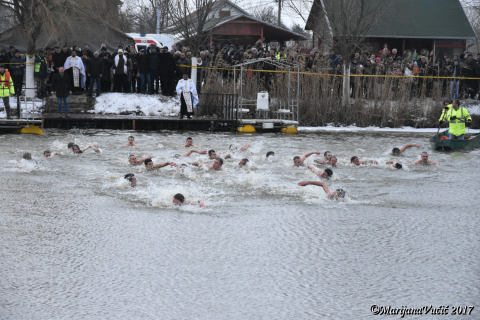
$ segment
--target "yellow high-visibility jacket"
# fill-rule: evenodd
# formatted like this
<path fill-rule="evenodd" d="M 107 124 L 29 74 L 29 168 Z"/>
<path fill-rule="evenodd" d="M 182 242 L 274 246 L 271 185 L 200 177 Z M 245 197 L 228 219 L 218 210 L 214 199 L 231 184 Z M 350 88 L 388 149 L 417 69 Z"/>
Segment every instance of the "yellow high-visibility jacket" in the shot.
<path fill-rule="evenodd" d="M 471 121 L 472 119 L 467 109 L 460 107 L 456 110 L 452 107 L 447 113 L 447 120 L 449 123 L 449 133 L 453 135 L 458 136 L 465 134 L 466 130 L 465 125 L 466 122 L 470 120 Z M 456 116 L 456 120 L 451 120 L 452 116 Z"/>

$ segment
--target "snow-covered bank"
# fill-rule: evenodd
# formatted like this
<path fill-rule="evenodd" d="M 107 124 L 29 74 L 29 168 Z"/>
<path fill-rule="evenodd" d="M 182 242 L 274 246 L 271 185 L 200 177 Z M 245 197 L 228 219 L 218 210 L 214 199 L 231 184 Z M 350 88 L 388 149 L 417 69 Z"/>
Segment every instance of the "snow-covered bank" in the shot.
<path fill-rule="evenodd" d="M 97 114 L 133 114 L 149 116 L 170 116 L 174 117 L 178 116 L 180 109 L 180 102 L 178 98 L 174 97 L 165 97 L 161 95 L 129 94 L 121 93 L 107 93 L 101 95 L 96 99 L 95 108 L 93 112 Z"/>
<path fill-rule="evenodd" d="M 39 114 L 41 113 L 43 108 L 44 108 L 44 100 L 35 98 L 32 104 L 32 101 L 28 101 L 27 106 L 24 106 L 26 105 L 21 103 L 21 112 L 24 113 L 29 112 L 27 113 L 32 114 L 36 113 Z M 15 116 L 17 115 L 17 97 L 15 96 L 10 96 L 9 99 L 11 114 Z M 3 101 L 0 99 L 0 118 L 6 118 L 6 111 L 4 107 Z"/>
<path fill-rule="evenodd" d="M 345 131 L 360 132 L 358 131 L 367 132 L 404 132 L 427 133 L 436 133 L 439 128 L 415 128 L 411 127 L 393 128 L 368 127 L 345 126 L 346 127 L 325 126 L 323 127 L 298 127 L 299 132 L 308 133 L 320 132 L 329 131 L 334 131 L 338 132 L 341 131 Z M 480 129 L 471 129 L 467 128 L 467 133 L 479 133 Z"/>

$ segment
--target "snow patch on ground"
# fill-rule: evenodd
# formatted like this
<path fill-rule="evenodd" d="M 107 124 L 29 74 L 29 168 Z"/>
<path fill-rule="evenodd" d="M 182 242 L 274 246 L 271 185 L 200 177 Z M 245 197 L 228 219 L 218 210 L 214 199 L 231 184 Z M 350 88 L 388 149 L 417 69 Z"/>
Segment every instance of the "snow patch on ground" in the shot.
<path fill-rule="evenodd" d="M 149 116 L 178 116 L 180 109 L 180 102 L 178 98 L 174 97 L 167 97 L 155 95 L 134 94 L 116 93 L 106 93 L 95 99 L 96 100 L 94 112 L 98 114 L 133 114 Z"/>
<path fill-rule="evenodd" d="M 33 104 L 32 101 L 27 101 L 27 105 L 25 105 L 25 102 L 20 102 L 21 108 L 21 112 L 24 113 L 28 112 L 30 114 L 37 113 L 41 113 L 44 107 L 44 101 L 40 99 L 34 99 Z M 17 115 L 17 97 L 12 95 L 9 99 L 11 113 L 15 116 Z M 0 99 L 0 118 L 6 118 L 6 111 L 4 107 L 3 101 L 4 100 Z"/>
<path fill-rule="evenodd" d="M 324 127 L 298 127 L 299 132 L 310 133 L 314 132 L 335 131 L 339 131 L 343 132 L 347 131 L 356 132 L 362 131 L 367 132 L 404 132 L 427 133 L 436 133 L 439 128 L 415 128 L 411 127 L 393 128 L 366 127 L 365 128 L 361 127 L 351 126 L 340 127 L 330 126 L 326 126 Z M 467 132 L 472 133 L 479 133 L 480 129 L 468 129 L 467 127 Z"/>

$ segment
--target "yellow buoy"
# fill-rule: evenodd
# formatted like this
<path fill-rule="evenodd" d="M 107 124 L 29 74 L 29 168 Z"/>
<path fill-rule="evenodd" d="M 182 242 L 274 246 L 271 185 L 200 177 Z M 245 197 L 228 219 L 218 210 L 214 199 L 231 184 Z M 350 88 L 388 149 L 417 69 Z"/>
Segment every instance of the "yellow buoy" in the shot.
<path fill-rule="evenodd" d="M 255 128 L 251 125 L 245 125 L 243 128 L 242 132 L 245 133 L 254 133 L 256 132 Z"/>
<path fill-rule="evenodd" d="M 237 130 L 238 132 L 242 133 L 243 131 L 243 127 L 238 127 Z"/>
<path fill-rule="evenodd" d="M 282 127 L 281 130 L 282 133 L 285 133 L 286 132 L 286 128 L 284 127 Z"/>
<path fill-rule="evenodd" d="M 20 129 L 20 133 L 23 134 L 33 134 L 42 135 L 43 133 L 43 132 L 39 127 L 34 125 L 31 125 Z"/>
<path fill-rule="evenodd" d="M 298 129 L 297 128 L 293 126 L 290 126 L 286 128 L 285 133 L 288 134 L 296 134 L 298 133 Z"/>

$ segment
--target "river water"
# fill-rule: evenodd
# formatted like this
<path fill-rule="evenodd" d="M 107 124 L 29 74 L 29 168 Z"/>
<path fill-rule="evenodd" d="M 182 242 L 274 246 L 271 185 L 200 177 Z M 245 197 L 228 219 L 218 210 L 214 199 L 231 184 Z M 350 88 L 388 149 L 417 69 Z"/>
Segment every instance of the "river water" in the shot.
<path fill-rule="evenodd" d="M 287 136 L 280 134 L 249 135 L 196 133 L 48 130 L 44 136 L 24 135 L 0 135 L 1 184 L 0 231 L 0 319 L 397 319 L 401 316 L 373 316 L 371 305 L 414 308 L 448 306 L 476 306 L 469 319 L 480 319 L 480 276 L 479 161 L 480 151 L 441 153 L 430 150 L 428 133 L 328 133 Z M 145 173 L 142 166 L 132 167 L 126 162 L 130 152 L 140 157 L 153 154 L 154 163 L 174 160 L 180 163 L 197 160 L 210 164 L 206 156 L 194 154 L 187 159 L 174 159 L 174 155 L 186 152 L 181 146 L 187 136 L 192 136 L 199 149 L 214 149 L 223 156 L 231 144 L 241 146 L 248 142 L 253 146 L 245 152 L 234 152 L 232 160 L 226 160 L 223 172 L 212 172 L 189 165 L 182 175 L 174 168 L 168 167 Z M 298 187 L 298 181 L 321 179 L 305 168 L 293 168 L 292 156 L 329 149 L 340 160 L 332 178 L 324 181 L 333 189 L 342 188 L 348 193 L 345 201 L 330 201 L 319 186 Z M 409 143 L 421 143 L 423 148 L 410 148 L 399 158 L 404 168 L 399 171 L 385 165 L 391 149 Z M 190 200 L 202 199 L 208 208 L 193 205 L 172 206 L 172 195 L 181 192 Z M 82 147 L 92 143 L 103 152 L 97 155 L 91 149 L 80 155 L 71 154 L 65 146 L 72 140 Z M 423 150 L 428 150 L 432 159 L 440 162 L 440 166 L 413 166 Z M 352 155 L 380 161 L 380 165 L 350 166 Z M 138 186 L 132 189 L 122 177 L 129 172 L 136 174 Z M 135 136 L 138 147 L 122 147 L 130 133 Z M 38 165 L 19 160 L 24 152 L 31 152 Z M 46 160 L 41 154 L 46 148 L 61 154 Z M 238 168 L 237 162 L 246 156 L 250 160 L 248 168 Z M 404 317 L 411 319 L 439 318 L 424 315 Z M 276 156 L 265 161 L 265 153 L 272 150 Z M 312 164 L 317 156 L 311 156 L 305 164 Z"/>

